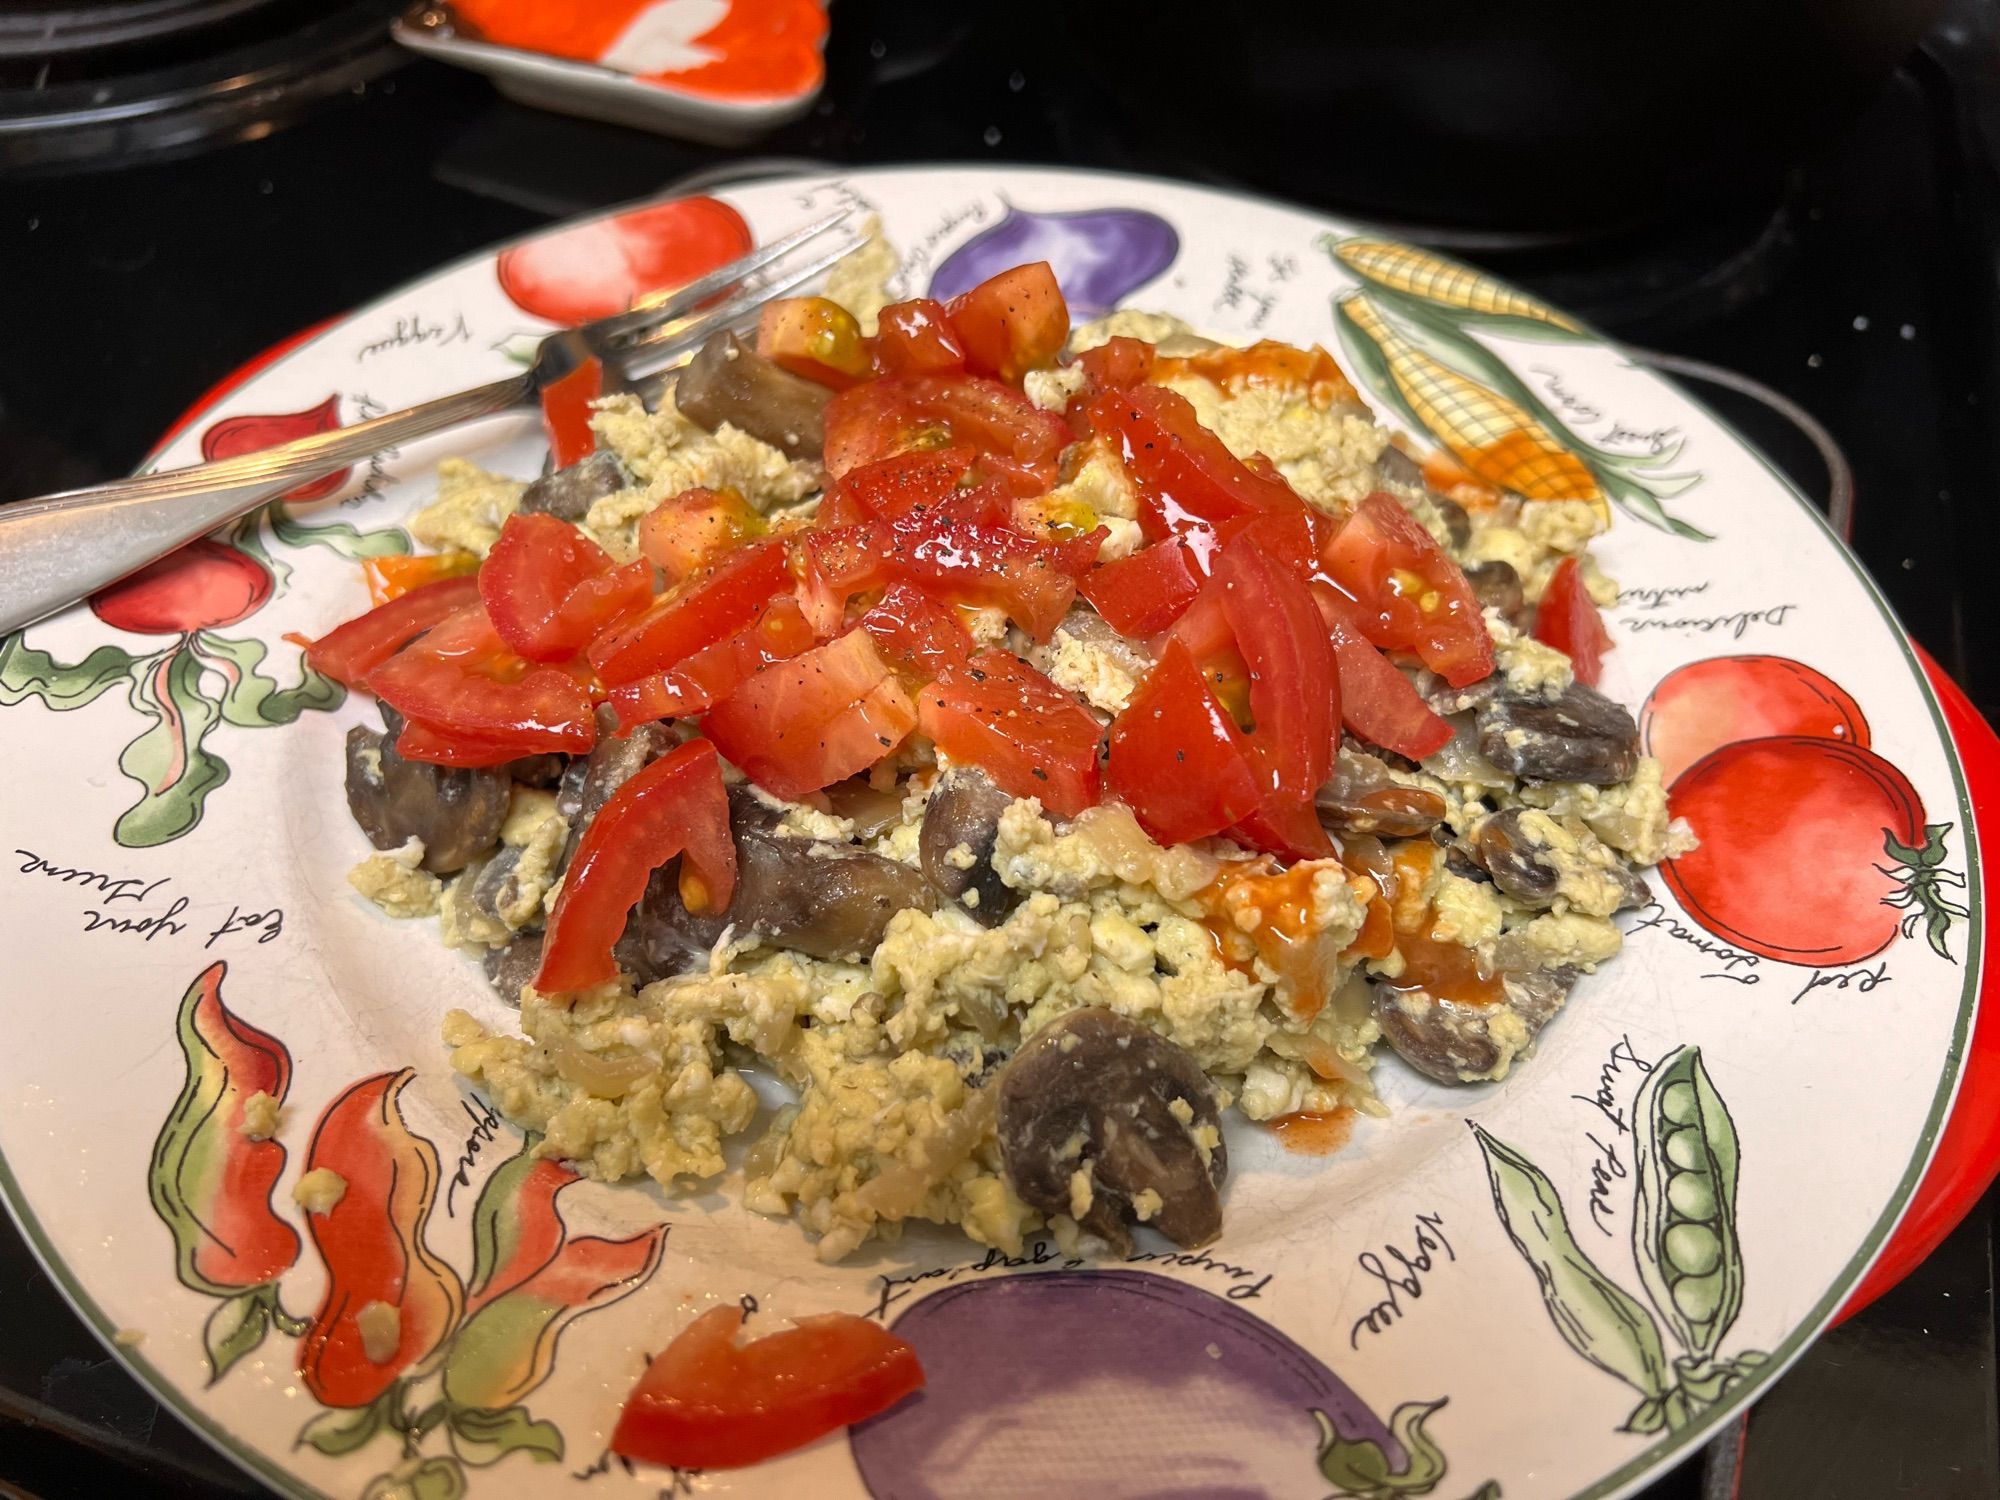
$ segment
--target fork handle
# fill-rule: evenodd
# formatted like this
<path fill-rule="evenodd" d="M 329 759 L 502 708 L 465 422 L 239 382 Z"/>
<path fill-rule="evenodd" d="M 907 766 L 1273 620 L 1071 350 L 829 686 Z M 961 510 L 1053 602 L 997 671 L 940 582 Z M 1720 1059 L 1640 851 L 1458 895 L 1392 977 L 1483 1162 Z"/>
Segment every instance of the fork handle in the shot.
<path fill-rule="evenodd" d="M 451 426 L 526 403 L 536 390 L 533 374 L 524 374 L 253 453 L 0 506 L 0 634 L 5 634 L 59 610 L 140 569 L 189 542 L 246 515 L 285 491 L 382 451 Z"/>

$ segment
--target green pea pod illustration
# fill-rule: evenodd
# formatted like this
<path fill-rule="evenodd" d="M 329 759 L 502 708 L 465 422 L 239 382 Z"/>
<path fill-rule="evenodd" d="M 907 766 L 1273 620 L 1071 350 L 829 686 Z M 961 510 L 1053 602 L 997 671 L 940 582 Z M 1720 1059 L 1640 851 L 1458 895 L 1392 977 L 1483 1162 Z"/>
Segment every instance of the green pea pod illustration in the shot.
<path fill-rule="evenodd" d="M 1531 1160 L 1475 1124 L 1471 1126 L 1482 1151 L 1496 1209 L 1510 1239 L 1536 1276 L 1544 1303 L 1560 1335 L 1579 1355 L 1638 1391 L 1650 1404 L 1663 1396 L 1669 1387 L 1668 1362 L 1658 1327 L 1645 1307 L 1597 1267 L 1577 1243 L 1554 1185 Z"/>
<path fill-rule="evenodd" d="M 1694 1046 L 1683 1046 L 1661 1062 L 1642 1085 L 1634 1101 L 1636 1180 L 1633 1230 L 1635 1254 L 1646 1294 L 1671 1331 L 1698 1361 L 1712 1358 L 1742 1306 L 1744 1267 L 1735 1219 L 1739 1149 L 1735 1127 Z"/>
<path fill-rule="evenodd" d="M 243 1130 L 246 1103 L 260 1093 L 282 1103 L 290 1085 L 291 1059 L 283 1043 L 236 1017 L 223 1003 L 221 986 L 228 966 L 219 961 L 201 973 L 187 989 L 179 1006 L 177 1034 L 185 1065 L 184 1085 L 155 1142 L 148 1173 L 149 1198 L 155 1211 L 174 1236 L 177 1279 L 190 1288 L 221 1300 L 205 1324 L 204 1339 L 213 1379 L 260 1344 L 270 1323 L 295 1334 L 301 1328 L 278 1303 L 276 1281 L 295 1262 L 301 1248 L 298 1234 L 271 1206 L 272 1191 L 286 1163 L 286 1149 L 274 1140 L 253 1138 Z"/>

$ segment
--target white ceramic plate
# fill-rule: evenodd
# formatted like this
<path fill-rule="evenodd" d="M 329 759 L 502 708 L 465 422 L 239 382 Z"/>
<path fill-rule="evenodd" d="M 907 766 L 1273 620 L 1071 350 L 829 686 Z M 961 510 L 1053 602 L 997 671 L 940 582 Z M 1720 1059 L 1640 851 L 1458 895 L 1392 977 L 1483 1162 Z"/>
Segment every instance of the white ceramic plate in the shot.
<path fill-rule="evenodd" d="M 167 464 L 246 447 L 491 379 L 555 316 L 581 316 L 846 200 L 869 206 L 907 257 L 904 291 L 953 290 L 996 265 L 1046 255 L 1082 315 L 1123 299 L 1231 335 L 1326 343 L 1390 422 L 1494 472 L 1539 452 L 1533 484 L 1600 490 L 1615 506 L 1602 561 L 1623 586 L 1605 687 L 1636 709 L 1676 669 L 1722 657 L 1653 701 L 1653 726 L 1751 742 L 1703 763 L 1708 847 L 1745 854 L 1728 877 L 1687 870 L 1688 907 L 1659 878 L 1616 963 L 1582 983 L 1531 1059 L 1498 1087 L 1441 1089 L 1389 1060 L 1378 1075 L 1391 1112 L 1331 1158 L 1289 1156 L 1258 1130 L 1236 1132 L 1225 1237 L 1195 1256 L 1152 1241 L 1117 1268 L 1068 1265 L 1048 1243 L 1009 1263 L 951 1236 L 915 1234 L 828 1268 L 791 1224 L 760 1219 L 718 1192 L 683 1199 L 580 1182 L 515 1156 L 519 1140 L 453 1079 L 437 1037 L 447 1007 L 506 1020 L 473 964 L 358 900 L 342 878 L 366 847 L 340 796 L 341 736 L 369 707 L 307 678 L 287 632 L 317 633 L 365 603 L 354 556 L 396 548 L 444 453 L 527 477 L 544 461 L 533 418 L 497 420 L 393 456 L 282 506 L 168 574 L 31 629 L 0 651 L 0 732 L 8 751 L 4 936 L 13 1042 L 0 1051 L 0 1182 L 14 1215 L 79 1310 L 166 1404 L 281 1492 L 405 1496 L 700 1493 L 919 1496 L 1250 1494 L 1593 1496 L 1625 1493 L 1688 1452 L 1800 1352 L 1869 1263 L 1914 1187 L 1950 1100 L 1977 982 L 1976 863 L 1960 774 L 1926 683 L 1879 594 L 1797 494 L 1711 415 L 1556 314 L 1298 209 L 1161 182 L 1099 174 L 951 167 L 774 183 L 554 234 L 444 269 L 323 331 L 231 392 L 163 450 Z M 671 1478 L 602 1462 L 609 1425 L 645 1358 L 706 1305 L 755 1298 L 761 1321 L 837 1308 L 881 1315 L 920 1348 L 929 1390 L 877 1422 L 753 1470 Z M 326 1315 L 358 1298 L 401 1304 L 399 1348 L 373 1365 Z M 350 1196 L 308 1227 L 290 1192 L 309 1159 L 341 1168 Z M 253 1143 L 235 1127 L 258 1090 L 284 1100 L 275 1142 Z M 1749 844 L 1784 805 L 1798 844 L 1756 857 Z M 1913 924 L 1875 898 L 1911 889 L 1939 915 Z M 1489 421 L 1476 442 L 1451 423 L 1478 407 Z"/>

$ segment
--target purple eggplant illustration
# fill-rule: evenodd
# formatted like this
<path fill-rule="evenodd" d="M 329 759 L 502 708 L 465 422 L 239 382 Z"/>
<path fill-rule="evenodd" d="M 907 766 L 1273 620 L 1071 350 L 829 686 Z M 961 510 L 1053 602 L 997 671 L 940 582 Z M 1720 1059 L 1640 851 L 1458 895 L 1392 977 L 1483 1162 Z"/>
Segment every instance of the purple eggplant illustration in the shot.
<path fill-rule="evenodd" d="M 1445 1461 L 1421 1424 L 1442 1402 L 1410 1403 L 1385 1425 L 1315 1356 L 1235 1302 L 1179 1281 L 1135 1271 L 1055 1271 L 966 1282 L 925 1297 L 896 1318 L 893 1329 L 917 1350 L 927 1377 L 921 1393 L 851 1430 L 851 1451 L 874 1500 L 991 1500 L 1073 1494 L 1101 1500 L 1325 1494 L 1330 1480 L 1339 1493 L 1385 1497 L 1427 1494 L 1443 1476 Z"/>
<path fill-rule="evenodd" d="M 1133 291 L 1160 275 L 1177 257 L 1180 239 L 1172 225 L 1156 214 L 1136 209 L 1103 209 L 1038 214 L 1009 206 L 1004 218 L 954 250 L 936 269 L 927 295 L 945 301 L 1014 266 L 1045 259 L 1052 267 L 1074 318 L 1082 320 L 1102 316 Z"/>

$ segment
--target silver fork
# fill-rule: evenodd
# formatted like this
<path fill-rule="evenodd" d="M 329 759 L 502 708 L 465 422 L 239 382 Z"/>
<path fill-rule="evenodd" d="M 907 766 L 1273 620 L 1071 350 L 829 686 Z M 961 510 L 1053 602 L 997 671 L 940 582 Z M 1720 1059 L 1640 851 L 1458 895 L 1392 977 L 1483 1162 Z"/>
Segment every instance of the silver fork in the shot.
<path fill-rule="evenodd" d="M 860 246 L 857 238 L 798 263 L 792 258 L 841 224 L 853 210 L 845 209 L 799 228 L 657 300 L 542 339 L 530 368 L 520 375 L 253 453 L 0 506 L 0 635 L 54 613 L 250 512 L 288 490 L 381 451 L 452 426 L 528 403 L 591 356 L 603 365 L 605 391 L 650 391 L 664 374 L 683 365 L 709 336 L 726 328 L 742 332 L 765 302 L 805 285 Z"/>

